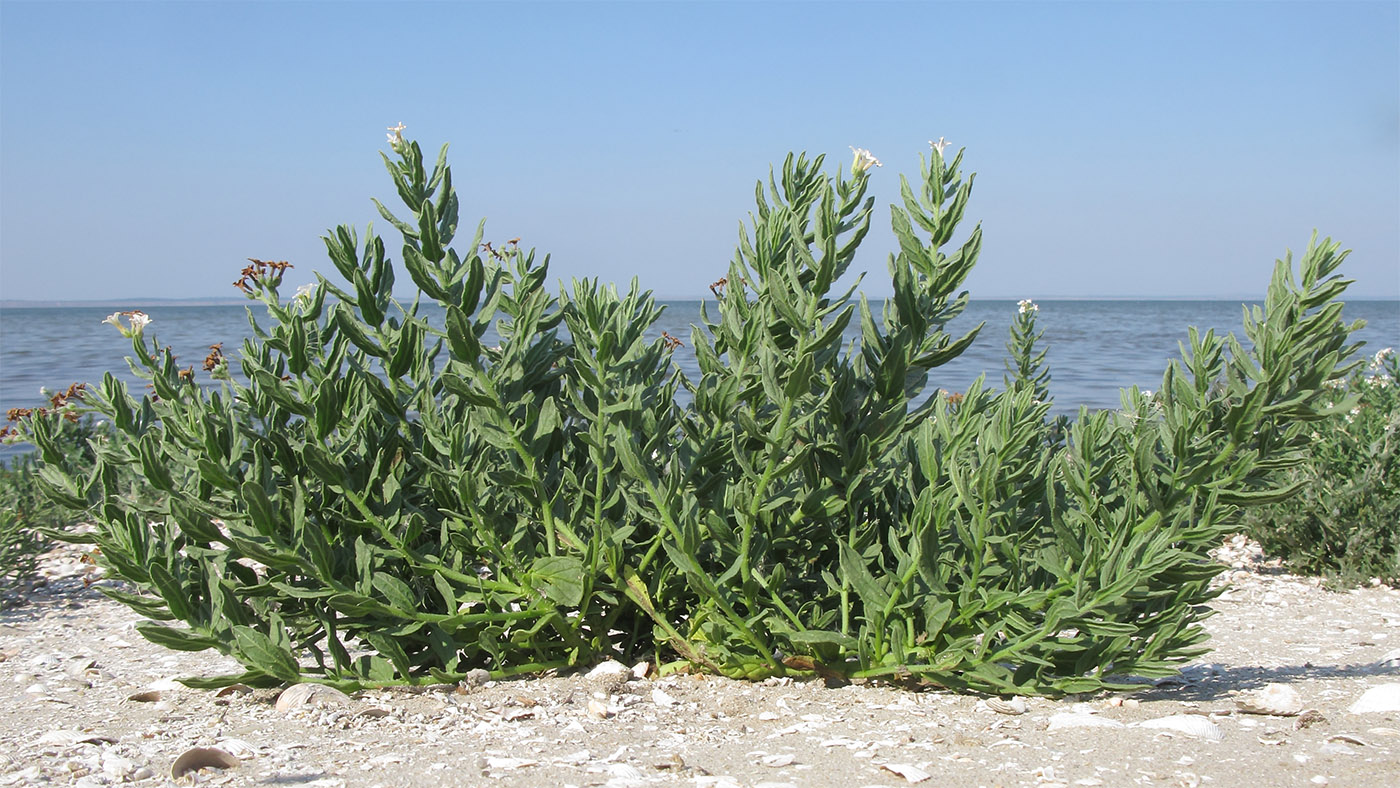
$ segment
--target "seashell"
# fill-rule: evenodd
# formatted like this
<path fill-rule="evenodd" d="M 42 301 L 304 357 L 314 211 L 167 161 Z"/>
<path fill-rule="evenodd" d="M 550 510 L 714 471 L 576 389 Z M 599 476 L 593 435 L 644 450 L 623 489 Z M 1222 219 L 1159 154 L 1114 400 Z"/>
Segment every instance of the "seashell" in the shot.
<path fill-rule="evenodd" d="M 537 765 L 538 761 L 524 758 L 494 757 L 487 757 L 485 760 L 486 766 L 491 769 L 510 770 Z"/>
<path fill-rule="evenodd" d="M 1119 721 L 1083 713 L 1064 712 L 1052 715 L 1049 720 L 1047 731 L 1052 732 L 1062 730 L 1084 728 L 1125 728 L 1125 724 Z"/>
<path fill-rule="evenodd" d="M 147 690 L 128 695 L 127 700 L 137 702 L 157 702 L 161 700 L 163 694 L 158 690 Z"/>
<path fill-rule="evenodd" d="M 101 766 L 103 775 L 114 782 L 122 782 L 125 777 L 135 771 L 137 765 L 128 759 L 109 752 L 102 755 Z"/>
<path fill-rule="evenodd" d="M 587 704 L 588 715 L 596 719 L 606 719 L 609 715 L 609 711 L 607 705 L 595 699 L 590 699 Z"/>
<path fill-rule="evenodd" d="M 109 737 L 69 730 L 58 729 L 50 731 L 39 737 L 38 741 L 39 745 L 52 745 L 65 747 L 80 743 L 99 744 L 108 744 L 115 743 L 117 739 Z"/>
<path fill-rule="evenodd" d="M 327 685 L 312 683 L 300 683 L 287 688 L 277 697 L 276 710 L 285 713 L 297 708 L 306 707 L 318 707 L 350 704 L 353 700 L 341 691 Z"/>
<path fill-rule="evenodd" d="M 1367 730 L 1371 735 L 1386 737 L 1400 737 L 1400 729 L 1385 727 L 1374 727 Z"/>
<path fill-rule="evenodd" d="M 652 700 L 658 707 L 668 708 L 673 706 L 677 703 L 676 699 L 660 689 L 654 689 L 652 693 Z"/>
<path fill-rule="evenodd" d="M 774 768 L 780 768 L 788 766 L 795 762 L 796 758 L 792 753 L 785 753 L 783 754 L 770 755 L 762 757 L 761 762 L 764 766 Z"/>
<path fill-rule="evenodd" d="M 1287 685 L 1272 683 L 1258 690 L 1242 694 L 1235 699 L 1240 711 L 1244 713 L 1277 716 L 1296 716 L 1304 710 L 1303 700 L 1297 691 Z"/>
<path fill-rule="evenodd" d="M 1369 743 L 1363 740 L 1358 737 L 1347 734 L 1337 734 L 1328 737 L 1327 742 L 1340 742 L 1364 746 L 1369 746 Z"/>
<path fill-rule="evenodd" d="M 220 689 L 215 693 L 215 697 L 221 698 L 236 694 L 248 694 L 252 692 L 252 688 L 246 684 L 236 683 L 224 687 Z"/>
<path fill-rule="evenodd" d="M 365 718 L 380 718 L 388 716 L 392 713 L 389 709 L 374 707 L 370 707 L 360 711 L 354 716 Z"/>
<path fill-rule="evenodd" d="M 624 783 L 645 780 L 645 775 L 635 767 L 624 763 L 613 763 L 608 766 L 606 771 L 614 779 L 609 780 L 610 784 L 613 780 L 623 781 Z"/>
<path fill-rule="evenodd" d="M 1395 668 L 1400 667 L 1400 649 L 1394 649 L 1383 655 L 1374 663 L 1376 667 L 1385 668 Z"/>
<path fill-rule="evenodd" d="M 1004 700 L 1000 698 L 990 698 L 986 700 L 986 707 L 999 714 L 1010 715 L 1017 715 L 1024 714 L 1027 710 L 1027 706 L 1025 700 L 1020 697 L 1014 697 L 1009 700 Z"/>
<path fill-rule="evenodd" d="M 186 751 L 177 758 L 172 765 L 170 772 L 172 779 L 179 779 L 187 774 L 207 768 L 225 769 L 234 768 L 239 765 L 239 760 L 229 753 L 217 748 L 207 747 L 195 747 Z"/>
<path fill-rule="evenodd" d="M 1188 714 L 1179 714 L 1135 723 L 1135 727 L 1174 731 L 1188 735 L 1209 740 L 1220 741 L 1224 739 L 1224 732 L 1206 717 Z"/>
<path fill-rule="evenodd" d="M 616 692 L 632 678 L 631 668 L 612 660 L 601 663 L 586 674 L 584 678 L 596 690 L 608 693 Z"/>
<path fill-rule="evenodd" d="M 481 668 L 475 668 L 467 672 L 464 679 L 461 684 L 470 687 L 481 686 L 491 680 L 490 672 Z"/>
<path fill-rule="evenodd" d="M 245 741 L 233 738 L 225 738 L 216 742 L 216 746 L 240 760 L 247 760 L 256 756 L 256 750 L 252 745 Z"/>
<path fill-rule="evenodd" d="M 1360 714 L 1378 712 L 1391 712 L 1400 711 L 1400 684 L 1383 684 L 1369 689 L 1354 703 L 1348 709 L 1349 713 Z"/>
<path fill-rule="evenodd" d="M 651 670 L 651 664 L 647 661 L 641 661 L 634 665 L 631 670 L 632 675 L 635 680 L 644 680 L 649 674 Z"/>
<path fill-rule="evenodd" d="M 615 660 L 608 660 L 596 666 L 585 675 L 585 679 L 592 682 L 605 682 L 628 681 L 632 676 L 631 669 Z"/>
<path fill-rule="evenodd" d="M 917 783 L 925 781 L 931 778 L 932 774 L 910 764 L 881 764 L 880 768 L 903 778 L 910 783 Z"/>

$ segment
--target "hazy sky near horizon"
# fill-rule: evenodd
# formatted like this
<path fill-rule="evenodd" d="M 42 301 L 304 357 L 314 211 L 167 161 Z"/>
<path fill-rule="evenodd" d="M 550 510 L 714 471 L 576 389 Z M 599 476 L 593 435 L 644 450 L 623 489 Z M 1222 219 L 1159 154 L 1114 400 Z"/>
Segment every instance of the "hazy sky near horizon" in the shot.
<path fill-rule="evenodd" d="M 869 148 L 885 165 L 874 172 L 875 221 L 857 262 L 872 297 L 888 293 L 889 217 L 902 173 L 916 176 L 928 140 L 946 136 L 978 178 L 967 217 L 984 225 L 983 257 L 967 284 L 974 297 L 1252 297 L 1263 292 L 1275 257 L 1303 250 L 1314 228 L 1354 250 L 1344 272 L 1357 280 L 1352 297 L 1400 297 L 1400 5 L 1394 2 L 986 3 L 806 3 L 0 2 L 0 299 L 112 299 L 237 296 L 231 285 L 247 257 L 290 260 L 289 286 L 334 272 L 318 236 L 340 223 L 363 228 L 378 218 L 369 197 L 395 203 L 377 151 L 386 151 L 385 128 L 401 121 L 431 155 L 446 141 L 462 206 L 460 247 L 483 216 L 488 240 L 512 238 L 551 254 L 553 279 L 592 276 L 624 283 L 634 275 L 663 298 L 700 298 L 726 270 L 758 180 L 790 150 L 829 154 L 828 169 L 849 163 L 851 145 Z M 375 224 L 396 261 L 400 241 L 382 219 Z"/>

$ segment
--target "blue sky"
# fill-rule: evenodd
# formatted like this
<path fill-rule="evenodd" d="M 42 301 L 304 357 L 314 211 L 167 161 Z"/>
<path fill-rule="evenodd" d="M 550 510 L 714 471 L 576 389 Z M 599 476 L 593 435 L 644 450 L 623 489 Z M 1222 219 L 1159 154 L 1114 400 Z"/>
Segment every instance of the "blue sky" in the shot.
<path fill-rule="evenodd" d="M 1352 297 L 1400 297 L 1400 3 L 1082 3 L 28 3 L 0 3 L 0 299 L 78 299 L 237 296 L 231 285 L 246 257 L 290 260 L 292 285 L 332 270 L 318 237 L 329 227 L 375 220 L 370 196 L 394 197 L 378 157 L 387 127 L 399 122 L 430 151 L 449 141 L 465 232 L 484 216 L 490 240 L 515 237 L 552 255 L 554 277 L 638 278 L 664 298 L 700 298 L 727 267 L 757 179 L 790 150 L 830 154 L 829 167 L 849 162 L 851 144 L 871 149 L 885 164 L 875 172 L 876 226 L 857 261 L 872 296 L 887 293 L 888 205 L 932 138 L 967 147 L 966 166 L 978 174 L 968 219 L 983 221 L 986 245 L 969 285 L 974 297 L 1143 296 L 1248 297 L 1263 292 L 1274 257 L 1303 248 L 1314 228 L 1355 250 L 1345 271 L 1357 280 Z M 397 259 L 398 241 L 383 221 L 376 224 Z"/>

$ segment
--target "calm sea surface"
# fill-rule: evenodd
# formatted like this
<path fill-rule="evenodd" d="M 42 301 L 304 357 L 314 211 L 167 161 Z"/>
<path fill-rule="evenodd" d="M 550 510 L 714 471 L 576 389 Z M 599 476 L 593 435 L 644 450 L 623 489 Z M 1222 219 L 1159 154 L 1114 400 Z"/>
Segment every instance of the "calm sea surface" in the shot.
<path fill-rule="evenodd" d="M 1186 338 L 1186 326 L 1240 332 L 1241 304 L 1235 301 L 1040 301 L 1039 325 L 1045 332 L 1056 412 L 1073 412 L 1082 404 L 1094 408 L 1118 407 L 1120 388 L 1133 385 L 1157 389 L 1167 360 L 1179 354 L 1177 343 Z M 18 308 L 0 311 L 0 411 L 43 404 L 40 387 L 59 391 L 74 382 L 99 382 L 106 371 L 136 383 L 124 358 L 131 353 L 131 343 L 102 321 L 113 309 L 92 307 Z M 231 356 L 251 332 L 245 306 L 144 307 L 154 320 L 148 330 L 178 355 L 182 363 L 199 366 L 212 343 L 221 343 Z M 930 385 L 955 391 L 964 389 L 983 371 L 990 382 L 1000 386 L 1008 329 L 1017 308 L 1014 301 L 976 300 L 951 328 L 966 330 L 985 320 L 987 325 L 965 356 L 934 372 Z M 1367 354 L 1384 347 L 1400 347 L 1400 301 L 1354 301 L 1346 303 L 1345 318 L 1365 320 L 1368 325 L 1359 334 Z M 655 331 L 665 330 L 687 342 L 673 357 L 687 375 L 699 375 L 690 345 L 690 326 L 699 322 L 699 301 L 670 302 Z M 9 458 L 29 446 L 0 447 L 0 458 Z M 429 319 L 439 325 L 441 314 L 428 313 Z M 254 309 L 262 323 L 267 322 L 260 310 Z"/>

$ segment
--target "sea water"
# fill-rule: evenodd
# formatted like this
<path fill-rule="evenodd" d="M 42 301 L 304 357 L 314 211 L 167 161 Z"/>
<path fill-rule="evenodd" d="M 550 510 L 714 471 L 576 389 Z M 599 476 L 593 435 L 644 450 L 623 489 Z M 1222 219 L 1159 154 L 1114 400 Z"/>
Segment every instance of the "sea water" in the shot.
<path fill-rule="evenodd" d="M 1157 390 L 1169 359 L 1180 356 L 1178 343 L 1186 341 L 1188 326 L 1242 334 L 1242 303 L 1238 301 L 1136 300 L 1051 300 L 1039 302 L 1038 328 L 1043 329 L 1055 413 L 1073 413 L 1083 405 L 1093 409 L 1119 407 L 1121 389 L 1131 385 Z M 102 320 L 114 310 L 110 307 L 25 307 L 0 310 L 0 411 L 45 404 L 40 390 L 62 391 L 75 382 L 97 383 L 109 372 L 126 382 L 137 397 L 145 389 L 124 358 L 133 354 L 131 342 Z M 253 335 L 247 307 L 242 305 L 192 306 L 132 305 L 153 318 L 146 331 L 178 356 L 181 366 L 194 365 L 197 376 L 211 345 L 221 342 L 236 374 L 238 352 L 244 339 Z M 1009 328 L 1018 308 L 1016 301 L 976 300 L 948 328 L 957 335 L 985 323 L 973 345 L 964 355 L 931 373 L 929 387 L 961 392 L 983 373 L 989 385 L 1002 386 Z M 1348 301 L 1343 318 L 1368 322 L 1355 338 L 1366 343 L 1361 352 L 1368 355 L 1383 347 L 1400 347 L 1400 301 Z M 664 330 L 686 343 L 674 351 L 673 360 L 687 376 L 699 376 L 691 341 L 691 327 L 700 324 L 700 301 L 671 301 L 650 333 L 658 338 Z M 33 447 L 22 444 L 0 447 L 1 460 Z M 432 325 L 442 325 L 442 311 L 434 305 L 423 312 Z M 262 308 L 254 303 L 250 312 L 266 328 L 270 322 Z M 858 314 L 847 333 L 847 342 L 858 338 Z M 882 304 L 871 302 L 878 321 Z M 716 317 L 713 301 L 708 306 L 711 318 Z"/>

